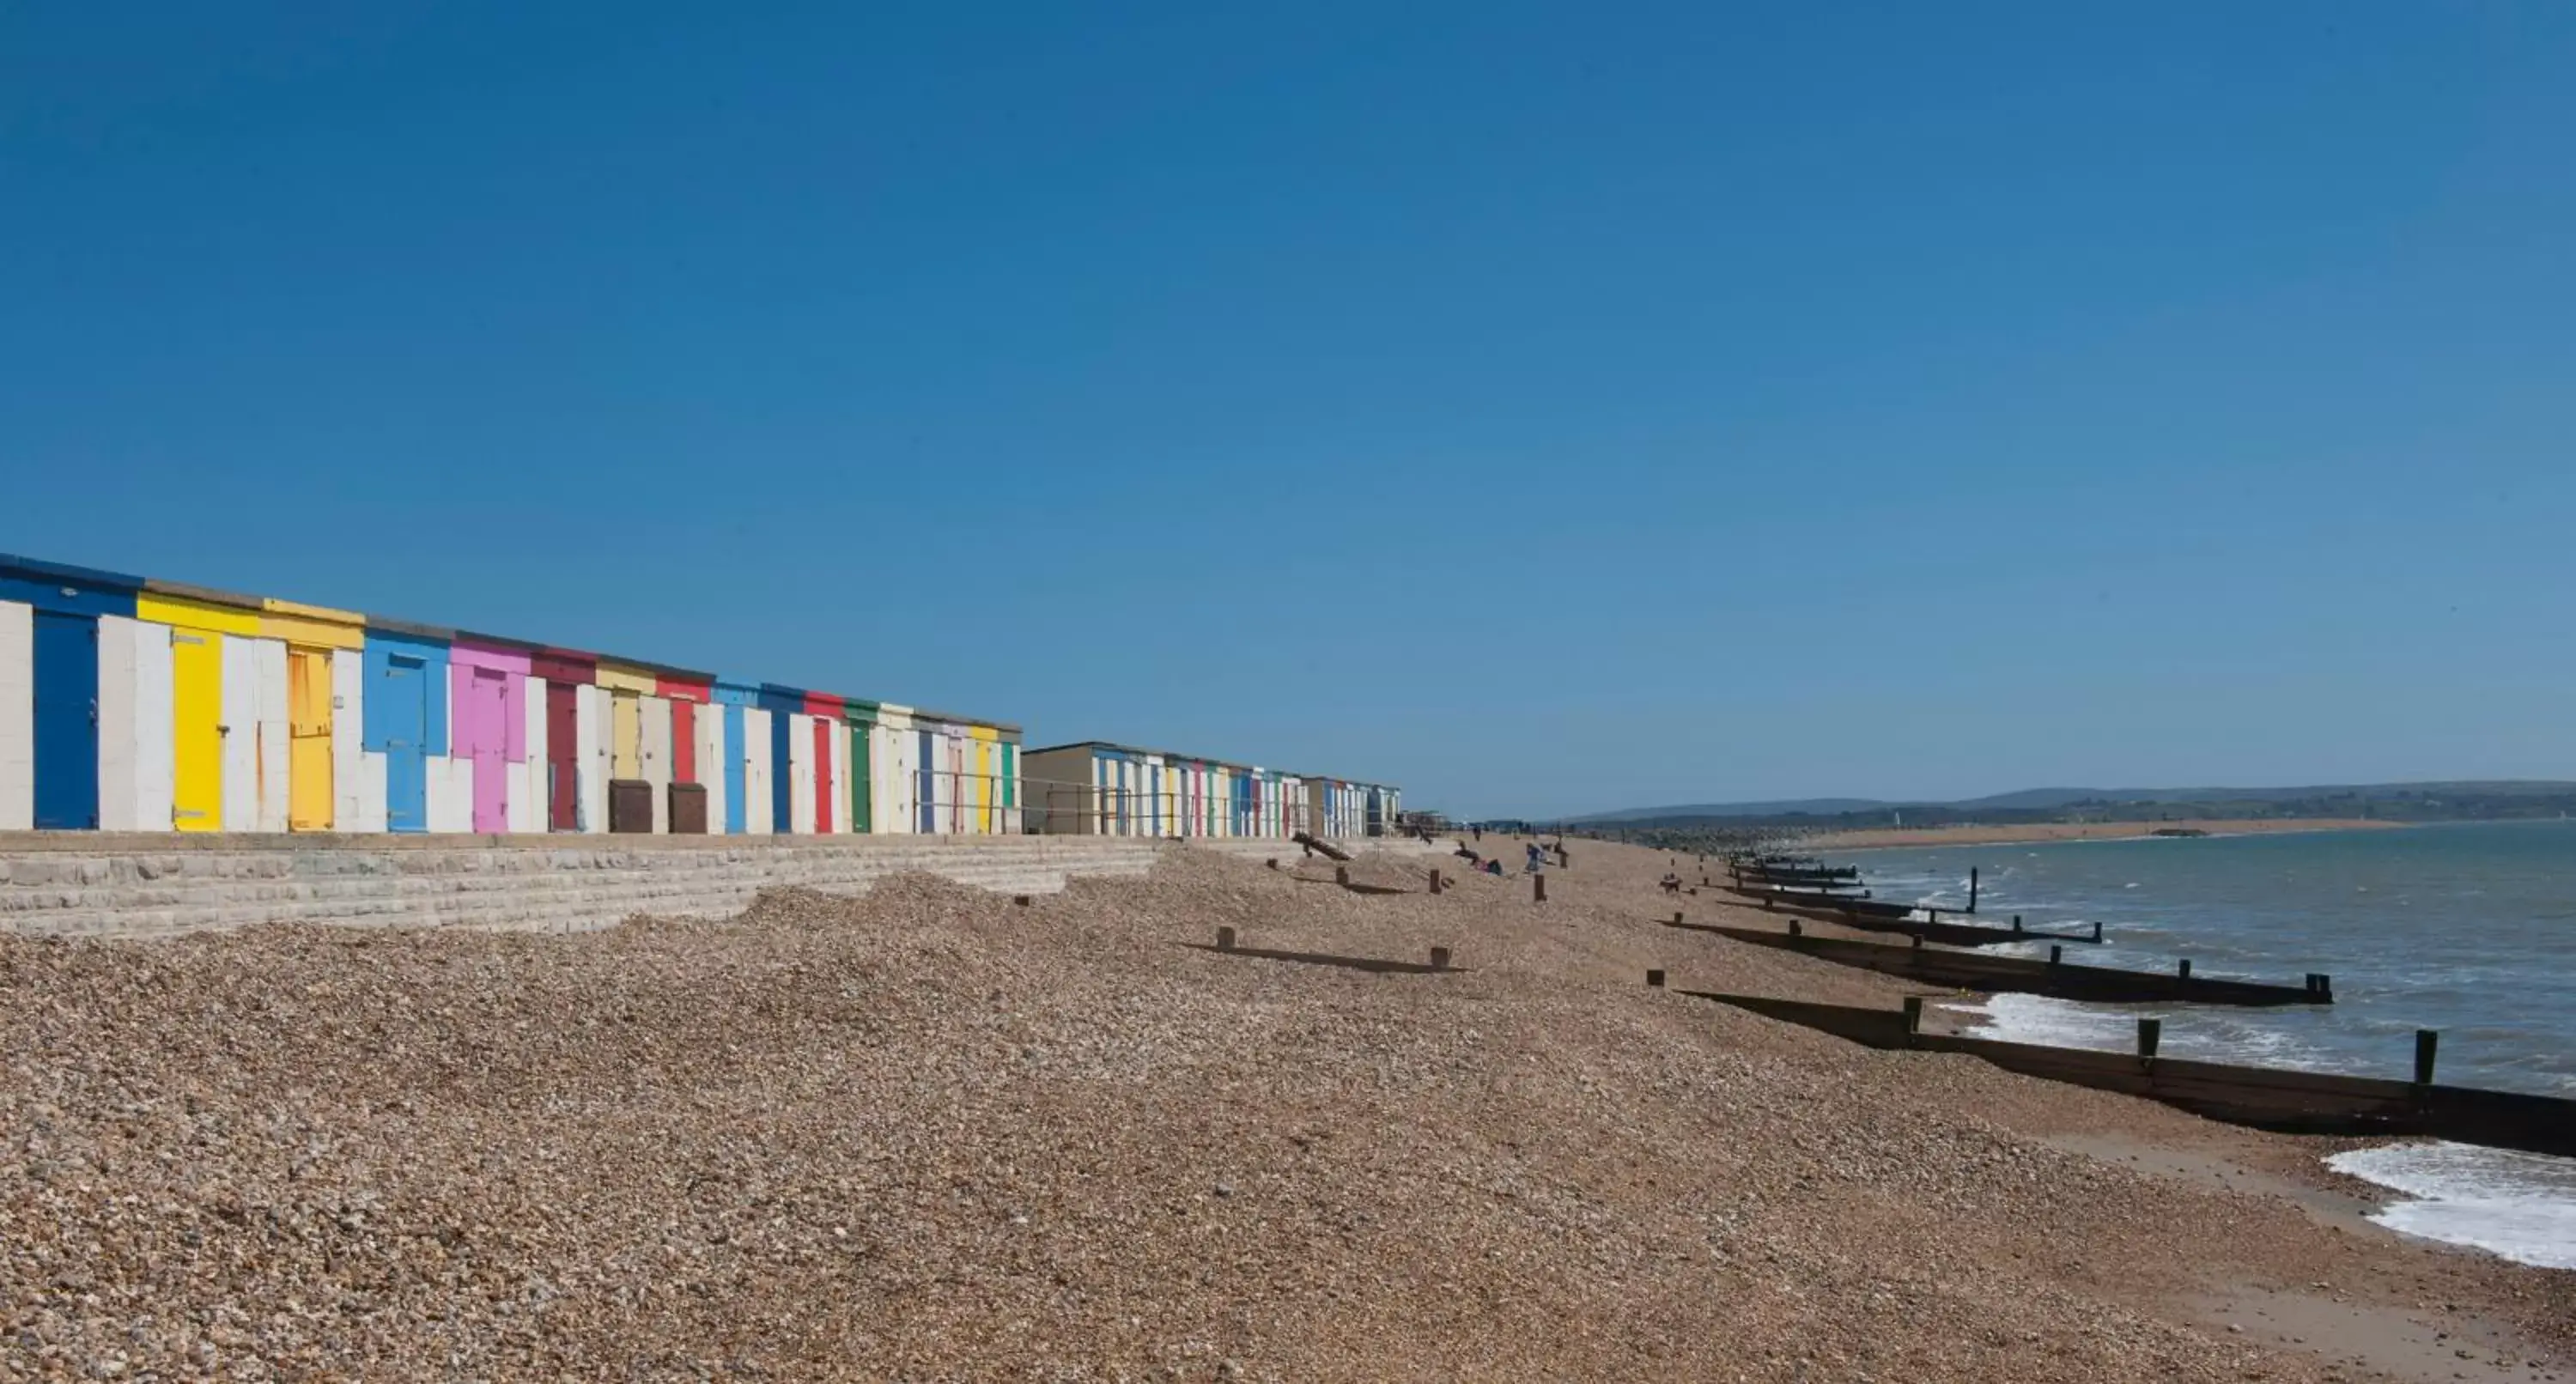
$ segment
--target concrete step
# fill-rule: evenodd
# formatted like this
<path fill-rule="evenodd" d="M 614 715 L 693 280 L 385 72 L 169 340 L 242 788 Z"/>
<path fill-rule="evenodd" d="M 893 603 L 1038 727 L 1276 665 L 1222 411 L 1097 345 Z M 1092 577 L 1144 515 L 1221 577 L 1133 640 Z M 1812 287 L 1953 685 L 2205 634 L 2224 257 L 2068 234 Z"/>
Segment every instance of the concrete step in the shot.
<path fill-rule="evenodd" d="M 29 851 L 14 837 L 0 847 L 0 933 L 135 938 L 285 921 L 355 926 L 456 926 L 554 931 L 610 926 L 638 913 L 724 918 L 740 911 L 764 888 L 800 887 L 854 895 L 895 874 L 922 872 L 1000 893 L 1057 893 L 1074 877 L 1130 877 L 1148 873 L 1166 848 L 1159 842 L 1123 839 L 894 837 L 783 841 L 661 839 L 643 844 L 594 837 L 418 838 L 388 847 L 386 837 L 264 838 L 227 847 L 220 839 L 173 848 L 168 837 L 125 837 L 139 849 L 73 849 L 57 838 Z"/>

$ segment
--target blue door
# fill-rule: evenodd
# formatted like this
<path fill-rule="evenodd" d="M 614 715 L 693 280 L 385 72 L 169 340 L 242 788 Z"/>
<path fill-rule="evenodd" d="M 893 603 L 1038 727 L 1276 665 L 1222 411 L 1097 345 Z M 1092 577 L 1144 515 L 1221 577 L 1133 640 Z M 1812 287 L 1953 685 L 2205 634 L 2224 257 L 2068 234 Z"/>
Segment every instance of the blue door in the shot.
<path fill-rule="evenodd" d="M 99 678 L 96 617 L 40 610 L 33 612 L 34 825 L 41 829 L 93 829 L 98 826 L 99 788 L 97 704 Z"/>
<path fill-rule="evenodd" d="M 723 708 L 725 758 L 722 781 L 726 799 L 726 818 L 724 829 L 729 834 L 744 834 L 747 828 L 746 777 L 746 732 L 743 706 L 726 704 Z"/>
<path fill-rule="evenodd" d="M 387 824 L 390 831 L 418 833 L 426 831 L 425 747 L 428 734 L 428 704 L 426 659 L 396 654 L 387 658 L 382 686 L 372 695 L 383 699 L 384 751 L 387 757 Z"/>
<path fill-rule="evenodd" d="M 935 786 L 938 760 L 938 737 L 927 731 L 918 732 L 919 741 L 918 808 L 920 833 L 933 834 L 937 829 L 937 816 Z"/>

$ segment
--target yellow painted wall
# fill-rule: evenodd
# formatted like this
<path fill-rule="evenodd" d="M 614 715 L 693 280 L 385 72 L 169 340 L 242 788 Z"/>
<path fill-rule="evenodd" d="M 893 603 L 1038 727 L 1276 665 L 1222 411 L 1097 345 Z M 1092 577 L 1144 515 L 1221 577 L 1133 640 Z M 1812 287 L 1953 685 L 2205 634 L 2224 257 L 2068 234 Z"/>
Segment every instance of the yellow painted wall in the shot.
<path fill-rule="evenodd" d="M 289 827 L 296 831 L 330 830 L 334 825 L 334 687 L 332 659 L 339 656 L 359 656 L 364 644 L 364 616 L 354 612 L 269 598 L 262 601 L 258 624 L 262 635 L 288 644 L 289 756 Z"/>
<path fill-rule="evenodd" d="M 260 615 L 246 609 L 148 592 L 137 595 L 137 618 L 173 628 L 173 824 L 178 830 L 212 832 L 222 828 L 222 634 L 260 635 Z"/>
<path fill-rule="evenodd" d="M 361 651 L 364 640 L 364 617 L 357 613 L 272 599 L 263 600 L 257 633 L 295 645 L 341 650 Z"/>
<path fill-rule="evenodd" d="M 637 668 L 601 661 L 595 667 L 595 685 L 615 690 L 650 695 L 658 692 L 659 682 L 656 675 Z"/>
<path fill-rule="evenodd" d="M 288 689 L 290 736 L 290 780 L 289 825 L 292 830 L 327 830 L 332 827 L 334 795 L 332 651 L 290 645 L 288 652 Z"/>
<path fill-rule="evenodd" d="M 642 778 L 640 755 L 641 732 L 640 723 L 640 701 L 635 695 L 614 695 L 613 700 L 612 759 L 611 778 L 633 780 Z"/>

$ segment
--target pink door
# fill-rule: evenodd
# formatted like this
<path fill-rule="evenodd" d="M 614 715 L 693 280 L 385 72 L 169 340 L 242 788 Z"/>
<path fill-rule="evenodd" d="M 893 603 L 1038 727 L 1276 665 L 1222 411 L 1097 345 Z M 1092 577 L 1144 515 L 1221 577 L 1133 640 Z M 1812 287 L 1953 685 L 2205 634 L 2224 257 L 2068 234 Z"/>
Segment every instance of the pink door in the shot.
<path fill-rule="evenodd" d="M 506 741 L 502 732 L 507 719 L 507 675 L 500 670 L 475 668 L 472 677 L 470 715 L 477 732 L 471 748 L 473 789 L 473 829 L 478 832 L 497 833 L 508 830 Z"/>

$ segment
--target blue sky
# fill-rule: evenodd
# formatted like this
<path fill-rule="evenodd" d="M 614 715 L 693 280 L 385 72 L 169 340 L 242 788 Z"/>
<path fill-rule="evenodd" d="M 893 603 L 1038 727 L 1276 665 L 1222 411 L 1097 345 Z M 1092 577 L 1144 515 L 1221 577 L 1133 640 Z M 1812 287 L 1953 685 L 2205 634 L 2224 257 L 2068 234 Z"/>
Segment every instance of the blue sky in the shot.
<path fill-rule="evenodd" d="M 0 10 L 0 548 L 1023 721 L 1033 743 L 1101 737 L 1404 783 L 1412 805 L 1537 813 L 1816 793 L 1947 797 L 2047 784 L 2251 783 L 2576 775 L 2576 8 L 2560 3 L 1982 4 L 828 5 L 245 3 Z"/>

